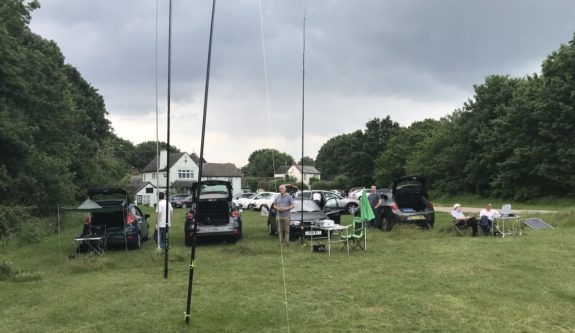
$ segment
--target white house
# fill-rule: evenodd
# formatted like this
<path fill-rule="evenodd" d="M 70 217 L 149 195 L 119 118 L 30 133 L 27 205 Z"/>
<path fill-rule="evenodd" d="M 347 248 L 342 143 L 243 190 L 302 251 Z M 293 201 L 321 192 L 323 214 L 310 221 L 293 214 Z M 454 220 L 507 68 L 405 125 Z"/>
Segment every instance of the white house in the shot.
<path fill-rule="evenodd" d="M 300 183 L 302 179 L 302 165 L 290 165 L 292 166 L 285 165 L 281 165 L 274 173 L 274 178 L 282 178 L 288 176 L 295 178 Z M 304 165 L 303 168 L 304 180 L 304 184 L 309 186 L 309 182 L 311 178 L 321 179 L 321 175 L 319 171 L 315 167 L 311 166 Z"/>
<path fill-rule="evenodd" d="M 153 208 L 157 203 L 157 187 L 153 184 L 147 181 L 130 182 L 126 187 L 127 190 L 135 195 L 133 203 L 137 205 L 147 205 Z"/>
<path fill-rule="evenodd" d="M 194 182 L 197 182 L 199 170 L 199 157 L 194 153 L 190 154 L 184 153 L 174 153 L 170 154 L 170 168 L 169 172 L 170 182 L 170 188 L 181 190 L 188 193 Z M 218 179 L 230 181 L 233 187 L 234 195 L 241 192 L 241 188 L 242 174 L 233 163 L 207 163 L 204 159 L 203 170 L 203 179 Z M 163 149 L 160 153 L 160 162 L 159 173 L 156 172 L 157 166 L 157 158 L 154 158 L 142 171 L 142 181 L 148 181 L 153 184 L 163 191 L 165 190 L 168 173 L 166 159 L 168 153 Z"/>

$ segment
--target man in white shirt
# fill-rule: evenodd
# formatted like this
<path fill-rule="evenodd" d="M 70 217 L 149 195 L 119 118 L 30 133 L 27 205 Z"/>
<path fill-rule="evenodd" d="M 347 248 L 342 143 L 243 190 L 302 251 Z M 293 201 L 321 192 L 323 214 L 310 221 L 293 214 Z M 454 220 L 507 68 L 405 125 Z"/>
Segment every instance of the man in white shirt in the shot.
<path fill-rule="evenodd" d="M 499 212 L 493 209 L 491 203 L 485 204 L 485 208 L 480 211 L 480 224 L 483 231 L 484 236 L 488 236 L 493 225 L 494 219 L 500 216 Z"/>
<path fill-rule="evenodd" d="M 156 210 L 157 216 L 156 229 L 159 234 L 159 243 L 161 249 L 165 249 L 166 245 L 166 212 L 168 212 L 168 222 L 167 226 L 170 227 L 171 225 L 171 220 L 173 213 L 173 208 L 171 204 L 165 199 L 165 195 L 163 192 L 159 192 L 159 198 L 160 200 L 157 205 Z"/>
<path fill-rule="evenodd" d="M 320 207 L 322 207 L 322 196 L 320 192 L 313 192 L 312 196 L 312 200 Z"/>
<path fill-rule="evenodd" d="M 466 225 L 471 226 L 472 230 L 472 237 L 477 237 L 478 231 L 478 225 L 477 220 L 475 217 L 471 216 L 467 216 L 462 212 L 462 208 L 460 204 L 456 203 L 453 207 L 453 209 L 451 213 L 452 218 L 454 219 L 457 226 L 461 226 Z"/>

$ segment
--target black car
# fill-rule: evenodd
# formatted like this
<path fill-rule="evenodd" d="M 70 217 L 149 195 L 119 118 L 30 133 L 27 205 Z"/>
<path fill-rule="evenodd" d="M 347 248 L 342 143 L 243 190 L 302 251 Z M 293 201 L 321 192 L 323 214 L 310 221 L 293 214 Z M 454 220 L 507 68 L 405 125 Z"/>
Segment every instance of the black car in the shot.
<path fill-rule="evenodd" d="M 134 248 L 141 248 L 141 242 L 149 238 L 149 224 L 147 220 L 150 216 L 149 214 L 144 214 L 137 206 L 130 204 L 128 194 L 125 190 L 117 188 L 101 188 L 88 190 L 88 197 L 99 206 L 91 210 L 90 217 L 84 227 L 82 236 L 94 235 L 101 236 L 105 236 L 107 244 L 116 244 L 129 245 Z"/>
<path fill-rule="evenodd" d="M 300 199 L 295 199 L 294 204 L 295 208 L 291 210 L 290 215 L 291 220 L 290 235 L 290 239 L 296 239 L 301 237 L 301 225 L 303 224 L 304 228 L 304 232 L 311 230 L 311 224 L 315 222 L 328 219 L 333 220 L 335 224 L 340 224 L 340 218 L 341 210 L 337 209 L 331 210 L 326 208 L 322 209 L 313 201 L 308 199 L 303 199 L 303 210 L 302 207 L 302 201 L 300 196 Z M 272 206 L 268 213 L 267 223 L 267 227 L 269 235 L 273 235 L 277 234 L 277 225 L 276 218 L 277 210 Z M 303 220 L 302 217 L 302 209 L 303 211 Z"/>
<path fill-rule="evenodd" d="M 197 222 L 197 230 L 196 239 L 217 238 L 222 238 L 234 241 L 238 241 L 242 236 L 242 224 L 240 210 L 232 203 L 232 187 L 230 182 L 221 180 L 208 180 L 198 183 L 194 183 L 192 189 L 192 198 L 191 203 L 192 209 L 187 213 L 184 227 L 185 239 L 186 245 L 191 245 L 191 241 L 194 234 L 194 222 Z M 196 198 L 197 186 L 201 186 L 199 200 Z"/>
<path fill-rule="evenodd" d="M 383 205 L 380 211 L 380 216 L 384 230 L 391 230 L 392 226 L 397 223 L 405 223 L 414 224 L 424 228 L 433 228 L 435 220 L 435 214 L 433 204 L 428 200 L 427 189 L 427 183 L 425 178 L 420 176 L 406 176 L 398 179 L 393 183 L 392 189 L 383 189 L 378 192 L 383 200 Z"/>

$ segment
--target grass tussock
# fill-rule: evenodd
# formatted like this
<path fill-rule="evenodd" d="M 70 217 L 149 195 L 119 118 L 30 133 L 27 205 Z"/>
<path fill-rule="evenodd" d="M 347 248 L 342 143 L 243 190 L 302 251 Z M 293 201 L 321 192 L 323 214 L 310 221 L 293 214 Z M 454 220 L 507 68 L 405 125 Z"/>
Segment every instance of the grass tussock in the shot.
<path fill-rule="evenodd" d="M 108 270 L 114 268 L 114 263 L 112 259 L 106 256 L 101 256 L 90 253 L 87 254 L 71 257 L 68 263 L 67 267 L 69 272 L 74 274 L 100 272 Z"/>
<path fill-rule="evenodd" d="M 0 264 L 0 281 L 20 282 L 24 282 L 40 280 L 42 277 L 42 272 L 29 271 L 16 268 L 12 262 L 6 261 L 2 261 Z"/>

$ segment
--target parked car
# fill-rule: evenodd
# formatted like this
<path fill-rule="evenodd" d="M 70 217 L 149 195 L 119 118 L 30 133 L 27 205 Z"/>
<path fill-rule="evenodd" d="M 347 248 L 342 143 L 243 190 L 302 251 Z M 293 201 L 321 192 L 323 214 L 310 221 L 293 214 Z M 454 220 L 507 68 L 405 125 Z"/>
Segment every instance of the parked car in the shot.
<path fill-rule="evenodd" d="M 247 207 L 250 199 L 257 195 L 256 193 L 248 192 L 244 193 L 242 193 L 235 195 L 232 199 L 232 200 L 236 206 L 240 208 Z"/>
<path fill-rule="evenodd" d="M 193 204 L 191 209 L 186 215 L 186 220 L 184 225 L 185 241 L 186 245 L 190 245 L 194 232 L 194 223 L 197 222 L 197 229 L 196 236 L 198 239 L 213 238 L 223 238 L 238 241 L 242 236 L 242 224 L 240 211 L 235 205 L 232 200 L 232 186 L 230 182 L 221 180 L 207 180 L 200 183 L 194 183 L 192 187 Z M 199 201 L 196 197 L 197 186 L 201 186 L 200 190 Z"/>
<path fill-rule="evenodd" d="M 426 228 L 434 227 L 435 215 L 433 204 L 428 200 L 427 189 L 427 183 L 425 178 L 420 176 L 407 176 L 397 179 L 393 184 L 392 189 L 383 189 L 379 191 L 381 197 L 384 201 L 383 206 L 384 211 L 383 216 L 383 224 L 385 229 L 390 230 L 395 223 L 411 223 Z"/>
<path fill-rule="evenodd" d="M 278 193 L 274 192 L 261 192 L 249 200 L 247 208 L 250 209 L 261 210 L 262 208 L 267 209 L 269 209 L 272 205 L 275 198 Z"/>
<path fill-rule="evenodd" d="M 294 204 L 295 208 L 291 210 L 290 215 L 291 220 L 290 233 L 290 239 L 296 239 L 301 237 L 301 225 L 303 222 L 304 232 L 311 230 L 311 224 L 316 221 L 328 219 L 333 220 L 336 224 L 340 224 L 340 211 L 327 208 L 321 209 L 314 201 L 307 199 L 303 199 L 303 207 L 302 204 L 301 196 L 299 200 L 294 199 Z M 277 225 L 276 218 L 277 210 L 272 207 L 269 211 L 267 221 L 267 228 L 269 236 L 277 234 Z M 302 218 L 302 209 L 303 211 L 303 221 Z"/>
<path fill-rule="evenodd" d="M 355 188 L 351 188 L 348 192 L 348 198 L 359 200 L 360 197 L 362 192 L 365 189 L 362 187 L 353 187 Z"/>
<path fill-rule="evenodd" d="M 179 201 L 181 207 L 184 208 L 188 208 L 192 207 L 193 201 L 193 195 L 188 195 Z"/>
<path fill-rule="evenodd" d="M 304 199 L 312 200 L 312 193 L 320 193 L 322 200 L 323 205 L 328 206 L 332 209 L 339 209 L 343 212 L 349 214 L 354 215 L 358 212 L 360 205 L 360 201 L 356 199 L 345 198 L 331 191 L 321 190 L 314 190 L 310 191 L 303 191 L 303 195 Z M 301 191 L 295 194 L 296 199 L 302 195 Z"/>
<path fill-rule="evenodd" d="M 149 224 L 148 222 L 149 214 L 143 214 L 139 207 L 129 203 L 129 195 L 125 190 L 118 188 L 101 188 L 88 190 L 88 198 L 97 203 L 101 208 L 94 208 L 91 212 L 90 218 L 82 233 L 83 236 L 92 235 L 105 236 L 107 245 L 116 244 L 128 245 L 136 249 L 141 247 L 141 242 L 149 239 Z"/>
<path fill-rule="evenodd" d="M 169 200 L 172 205 L 173 208 L 186 208 L 182 206 L 182 200 L 183 200 L 191 195 L 188 194 L 177 194 L 170 196 L 170 200 Z"/>

